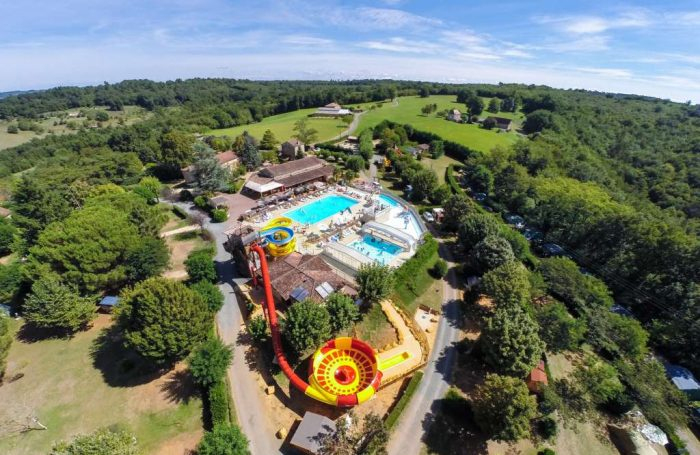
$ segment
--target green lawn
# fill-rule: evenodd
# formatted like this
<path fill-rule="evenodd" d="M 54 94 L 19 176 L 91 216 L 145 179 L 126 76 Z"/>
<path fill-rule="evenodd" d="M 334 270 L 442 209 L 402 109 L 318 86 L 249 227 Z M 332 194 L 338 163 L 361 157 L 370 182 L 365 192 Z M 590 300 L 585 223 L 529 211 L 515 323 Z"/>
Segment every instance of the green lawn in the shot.
<path fill-rule="evenodd" d="M 440 184 L 445 183 L 445 174 L 447 167 L 451 164 L 456 165 L 463 164 L 463 163 L 453 158 L 444 155 L 439 158 L 434 160 L 430 158 L 423 158 L 420 163 L 425 167 L 432 170 L 436 173 L 438 180 Z"/>
<path fill-rule="evenodd" d="M 279 141 L 283 142 L 289 139 L 293 136 L 294 132 L 293 128 L 296 121 L 309 115 L 316 111 L 315 107 L 281 114 L 264 118 L 261 122 L 229 128 L 208 130 L 203 134 L 219 136 L 230 136 L 234 137 L 239 135 L 246 131 L 260 140 L 267 129 L 271 130 Z M 309 126 L 315 128 L 318 132 L 318 142 L 323 142 L 329 140 L 338 135 L 348 127 L 340 119 L 328 118 L 308 118 L 308 122 Z"/>
<path fill-rule="evenodd" d="M 433 133 L 447 140 L 462 144 L 472 149 L 484 152 L 488 152 L 497 145 L 507 146 L 515 142 L 518 136 L 515 132 L 501 133 L 496 130 L 485 130 L 474 124 L 458 124 L 438 117 L 434 114 L 426 116 L 421 113 L 421 108 L 427 104 L 434 103 L 438 105 L 438 111 L 454 108 L 464 111 L 466 106 L 456 103 L 456 96 L 446 95 L 435 95 L 427 98 L 413 97 L 400 97 L 397 103 L 385 103 L 379 108 L 367 111 L 361 118 L 357 133 L 368 127 L 372 127 L 385 119 L 398 123 L 411 125 L 416 129 Z M 522 114 L 500 113 L 495 115 L 512 118 L 521 118 Z M 492 114 L 485 112 L 481 116 L 487 116 Z"/>
<path fill-rule="evenodd" d="M 189 436 L 197 439 L 202 430 L 202 402 L 198 396 L 189 394 L 194 391 L 189 380 L 180 381 L 179 375 L 156 378 L 136 376 L 134 364 L 123 358 L 117 341 L 105 344 L 109 348 L 96 350 L 96 341 L 103 332 L 107 317 L 101 315 L 97 326 L 70 339 L 49 339 L 31 342 L 14 341 L 10 351 L 7 376 L 11 377 L 21 373 L 23 377 L 0 387 L 0 417 L 4 423 L 8 414 L 21 420 L 28 413 L 33 413 L 48 429 L 13 434 L 0 438 L 0 454 L 30 454 L 47 453 L 54 442 L 72 439 L 76 434 L 89 433 L 100 427 L 116 425 L 127 428 L 134 432 L 144 453 L 154 453 L 174 438 Z"/>
<path fill-rule="evenodd" d="M 389 344 L 397 341 L 396 332 L 384 313 L 378 303 L 371 307 L 367 313 L 363 315 L 363 319 L 354 326 L 354 336 L 366 342 L 376 348 L 380 348 Z"/>

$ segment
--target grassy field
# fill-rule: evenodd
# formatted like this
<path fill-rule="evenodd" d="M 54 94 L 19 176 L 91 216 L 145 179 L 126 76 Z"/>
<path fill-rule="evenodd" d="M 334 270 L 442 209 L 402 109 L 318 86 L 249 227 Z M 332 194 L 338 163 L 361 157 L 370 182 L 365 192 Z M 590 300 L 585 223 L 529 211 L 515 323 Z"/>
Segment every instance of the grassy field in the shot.
<path fill-rule="evenodd" d="M 106 106 L 105 107 L 92 108 L 72 109 L 65 111 L 47 114 L 46 118 L 36 121 L 43 127 L 44 132 L 40 134 L 30 131 L 20 131 L 16 134 L 11 134 L 7 132 L 7 126 L 18 123 L 14 121 L 0 120 L 0 150 L 16 146 L 30 141 L 34 138 L 41 138 L 51 134 L 59 135 L 66 134 L 72 134 L 78 131 L 69 129 L 66 125 L 54 124 L 60 121 L 60 116 L 68 113 L 98 109 L 106 110 Z M 119 125 L 120 118 L 124 120 L 124 124 L 128 125 L 147 118 L 150 114 L 140 107 L 134 106 L 125 106 L 123 111 L 115 112 L 107 112 L 110 116 L 110 120 L 102 123 L 102 127 L 115 126 Z M 85 117 L 65 119 L 74 121 L 80 126 L 85 119 Z"/>
<path fill-rule="evenodd" d="M 462 164 L 461 162 L 453 158 L 444 155 L 438 159 L 424 158 L 421 160 L 421 164 L 426 168 L 431 169 L 436 173 L 438 180 L 440 184 L 445 183 L 445 173 L 447 168 L 450 164 L 457 165 Z"/>
<path fill-rule="evenodd" d="M 485 130 L 474 124 L 458 124 L 438 117 L 434 114 L 426 116 L 421 113 L 421 108 L 427 104 L 434 103 L 438 105 L 438 111 L 454 108 L 465 111 L 464 105 L 456 103 L 455 96 L 447 95 L 437 95 L 426 98 L 414 97 L 402 97 L 398 99 L 398 103 L 383 103 L 380 108 L 367 111 L 361 118 L 357 133 L 380 122 L 385 119 L 404 124 L 410 124 L 416 129 L 433 133 L 447 140 L 459 143 L 478 151 L 488 152 L 497 145 L 510 145 L 518 138 L 515 132 L 501 133 L 496 130 Z M 523 114 L 499 113 L 498 116 L 507 117 L 516 119 L 516 126 L 521 120 Z M 491 114 L 484 111 L 482 118 Z"/>
<path fill-rule="evenodd" d="M 47 453 L 55 441 L 72 439 L 76 434 L 91 432 L 100 427 L 116 425 L 128 428 L 136 434 L 143 453 L 179 453 L 194 448 L 202 433 L 202 403 L 188 377 L 180 368 L 158 377 L 137 375 L 131 362 L 123 358 L 118 341 L 102 338 L 111 323 L 109 316 L 100 315 L 92 329 L 79 333 L 71 339 L 15 340 L 10 351 L 7 378 L 21 374 L 25 376 L 0 386 L 0 423 L 0 453 L 10 455 Z M 8 420 L 23 420 L 32 413 L 49 429 L 20 433 L 12 432 Z"/>
<path fill-rule="evenodd" d="M 367 313 L 363 315 L 363 319 L 354 326 L 354 336 L 368 343 L 372 346 L 378 349 L 384 346 L 388 345 L 397 341 L 396 331 L 390 323 L 381 308 L 380 304 L 374 304 Z"/>
<path fill-rule="evenodd" d="M 267 129 L 271 130 L 279 141 L 283 142 L 289 139 L 293 136 L 294 132 L 293 128 L 296 121 L 313 113 L 317 109 L 311 108 L 281 114 L 264 118 L 261 122 L 224 129 L 216 129 L 205 131 L 204 134 L 219 136 L 230 136 L 234 137 L 239 135 L 246 131 L 251 135 L 261 140 L 264 133 Z M 318 142 L 324 142 L 338 135 L 348 127 L 340 119 L 328 118 L 308 118 L 308 126 L 315 128 L 318 132 Z"/>

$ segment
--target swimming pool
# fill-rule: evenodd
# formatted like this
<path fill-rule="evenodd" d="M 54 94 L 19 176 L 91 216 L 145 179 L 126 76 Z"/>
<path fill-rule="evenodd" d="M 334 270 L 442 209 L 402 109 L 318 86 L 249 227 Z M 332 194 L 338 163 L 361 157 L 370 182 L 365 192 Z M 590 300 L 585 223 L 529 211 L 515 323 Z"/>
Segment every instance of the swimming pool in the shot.
<path fill-rule="evenodd" d="M 354 249 L 364 255 L 377 262 L 385 265 L 391 262 L 394 258 L 402 249 L 400 246 L 394 244 L 370 235 L 365 235 L 359 240 L 357 240 L 348 244 L 349 247 Z"/>
<path fill-rule="evenodd" d="M 378 197 L 382 200 L 381 201 L 387 204 L 392 207 L 397 207 L 401 204 L 395 199 L 389 196 L 383 194 Z"/>
<path fill-rule="evenodd" d="M 286 213 L 283 215 L 297 222 L 303 224 L 314 224 L 343 211 L 353 206 L 359 202 L 354 199 L 338 195 L 329 195 L 293 210 Z"/>

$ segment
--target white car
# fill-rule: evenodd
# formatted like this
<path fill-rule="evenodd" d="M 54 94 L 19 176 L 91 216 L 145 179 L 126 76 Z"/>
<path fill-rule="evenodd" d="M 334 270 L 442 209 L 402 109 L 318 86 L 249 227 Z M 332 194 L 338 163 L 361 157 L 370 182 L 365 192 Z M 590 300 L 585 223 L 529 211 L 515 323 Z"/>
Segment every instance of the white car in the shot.
<path fill-rule="evenodd" d="M 422 215 L 426 222 L 434 222 L 434 216 L 429 212 L 424 212 L 423 215 Z"/>

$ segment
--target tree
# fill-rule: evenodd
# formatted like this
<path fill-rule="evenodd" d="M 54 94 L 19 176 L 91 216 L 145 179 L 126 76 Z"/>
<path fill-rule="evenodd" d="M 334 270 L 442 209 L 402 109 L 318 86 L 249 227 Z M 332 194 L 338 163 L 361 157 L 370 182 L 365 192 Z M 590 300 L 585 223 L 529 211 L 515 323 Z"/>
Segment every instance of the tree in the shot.
<path fill-rule="evenodd" d="M 429 200 L 432 204 L 439 205 L 443 204 L 451 195 L 451 190 L 447 184 L 443 184 L 434 188 L 428 197 Z"/>
<path fill-rule="evenodd" d="M 460 245 L 465 252 L 470 250 L 488 236 L 498 235 L 500 227 L 500 223 L 496 220 L 494 216 L 489 214 L 476 212 L 467 212 L 467 215 L 458 218 L 458 241 Z M 446 219 L 449 213 L 447 211 L 448 206 L 446 203 Z"/>
<path fill-rule="evenodd" d="M 648 351 L 647 342 L 649 338 L 649 334 L 641 325 L 637 320 L 617 314 L 613 313 L 608 315 L 608 319 L 610 324 L 610 336 L 624 355 L 632 359 L 641 359 Z"/>
<path fill-rule="evenodd" d="M 19 133 L 19 129 L 17 125 L 8 125 L 7 129 L 7 133 L 12 134 L 17 134 Z"/>
<path fill-rule="evenodd" d="M 167 216 L 164 212 L 161 207 L 150 205 L 141 197 L 131 192 L 126 192 L 116 185 L 103 185 L 94 189 L 94 193 L 84 203 L 84 207 L 109 207 L 115 209 L 123 214 L 131 224 L 137 227 L 139 232 L 142 236 L 159 237 L 161 229 L 167 220 Z M 113 191 L 119 189 L 121 191 Z"/>
<path fill-rule="evenodd" d="M 395 279 L 392 271 L 388 266 L 375 263 L 361 265 L 356 277 L 356 281 L 359 287 L 359 296 L 363 301 L 365 305 L 372 305 L 388 297 L 393 290 Z"/>
<path fill-rule="evenodd" d="M 430 148 L 431 156 L 434 160 L 435 159 L 439 158 L 444 155 L 445 152 L 444 147 L 444 141 L 440 140 L 434 140 L 430 142 Z"/>
<path fill-rule="evenodd" d="M 297 354 L 302 354 L 311 348 L 315 348 L 325 341 L 329 339 L 331 335 L 330 315 L 326 308 L 311 300 L 306 300 L 295 303 L 288 309 L 284 319 L 283 330 L 285 337 Z"/>
<path fill-rule="evenodd" d="M 553 128 L 555 124 L 552 112 L 540 109 L 528 114 L 523 124 L 523 131 L 528 134 L 539 132 L 545 129 Z"/>
<path fill-rule="evenodd" d="M 13 338 L 10 328 L 10 318 L 3 313 L 0 313 L 0 383 L 1 385 L 5 372 L 7 363 L 6 361 Z"/>
<path fill-rule="evenodd" d="M 51 275 L 41 278 L 33 283 L 31 293 L 24 302 L 23 311 L 26 320 L 38 328 L 57 329 L 74 332 L 83 327 L 96 316 L 96 310 L 95 301 L 91 298 L 81 297 L 72 286 L 64 284 L 56 276 Z"/>
<path fill-rule="evenodd" d="M 155 177 L 147 176 L 142 178 L 139 182 L 139 186 L 147 190 L 151 195 L 152 193 L 154 199 L 159 203 L 159 196 L 161 191 L 163 187 L 162 183 Z"/>
<path fill-rule="evenodd" d="M 48 274 L 60 275 L 64 282 L 76 286 L 81 292 L 92 292 L 119 288 L 129 281 L 129 267 L 126 260 L 133 247 L 141 242 L 141 237 L 136 227 L 127 220 L 127 214 L 107 206 L 90 206 L 74 212 L 64 221 L 51 224 L 41 233 L 35 246 L 31 248 L 27 264 L 28 275 L 36 280 Z"/>
<path fill-rule="evenodd" d="M 481 290 L 486 294 L 492 297 L 497 307 L 505 307 L 518 306 L 523 307 L 529 303 L 530 299 L 530 292 L 531 288 L 528 271 L 519 261 L 511 261 L 503 264 L 485 273 L 481 282 Z"/>
<path fill-rule="evenodd" d="M 476 165 L 468 174 L 470 185 L 474 191 L 489 194 L 492 192 L 494 185 L 494 177 L 491 171 L 483 165 Z"/>
<path fill-rule="evenodd" d="M 18 261 L 5 265 L 0 264 L 0 301 L 4 302 L 11 305 L 16 304 L 26 280 L 25 274 L 23 270 L 24 268 L 21 262 Z"/>
<path fill-rule="evenodd" d="M 118 310 L 119 321 L 124 329 L 124 340 L 126 347 L 132 349 L 142 356 L 158 365 L 168 365 L 187 356 L 193 348 L 206 339 L 211 327 L 211 314 L 199 294 L 186 287 L 183 283 L 155 276 L 142 282 L 124 292 Z"/>
<path fill-rule="evenodd" d="M 501 103 L 499 99 L 494 97 L 490 99 L 488 106 L 488 111 L 492 113 L 498 113 L 500 109 L 501 105 Z"/>
<path fill-rule="evenodd" d="M 124 430 L 114 430 L 107 428 L 101 428 L 93 433 L 86 435 L 79 435 L 70 443 L 63 441 L 53 446 L 50 455 L 137 455 L 141 453 L 138 447 L 136 437 L 131 433 Z"/>
<path fill-rule="evenodd" d="M 482 123 L 483 128 L 489 130 L 493 129 L 496 125 L 496 121 L 493 117 L 489 117 L 485 119 L 484 119 Z"/>
<path fill-rule="evenodd" d="M 317 130 L 308 126 L 307 118 L 303 117 L 295 122 L 293 129 L 295 132 L 294 137 L 300 141 L 305 144 L 312 144 L 317 140 L 318 134 Z"/>
<path fill-rule="evenodd" d="M 184 264 L 191 282 L 197 282 L 202 281 L 215 282 L 217 278 L 216 270 L 213 261 L 213 251 L 210 249 L 202 249 L 200 250 L 196 250 L 190 253 Z"/>
<path fill-rule="evenodd" d="M 483 384 L 477 387 L 472 402 L 472 407 L 475 419 L 479 426 L 493 438 L 497 440 L 512 441 L 528 437 L 530 433 L 530 420 L 536 416 L 536 402 L 535 397 L 530 395 L 525 383 L 520 379 L 492 374 L 488 374 Z"/>
<path fill-rule="evenodd" d="M 208 192 L 220 191 L 227 188 L 231 175 L 229 171 L 221 166 L 213 149 L 201 142 L 197 142 L 194 146 L 195 158 L 193 165 L 193 173 L 197 186 L 202 190 Z"/>
<path fill-rule="evenodd" d="M 359 144 L 358 145 L 360 154 L 366 161 L 370 161 L 374 155 L 374 146 L 371 129 L 365 129 L 360 135 L 358 139 Z"/>
<path fill-rule="evenodd" d="M 432 194 L 432 193 L 438 185 L 437 177 L 435 173 L 432 169 L 423 168 L 415 173 L 410 180 L 413 189 L 411 193 L 411 200 L 418 202 L 422 201 Z"/>
<path fill-rule="evenodd" d="M 231 424 L 226 425 L 216 425 L 212 431 L 206 433 L 197 447 L 197 455 L 250 455 L 247 439 L 238 426 Z"/>
<path fill-rule="evenodd" d="M 7 255 L 12 251 L 12 247 L 15 241 L 16 228 L 5 219 L 0 219 L 0 255 Z"/>
<path fill-rule="evenodd" d="M 264 133 L 262 139 L 260 143 L 260 148 L 264 150 L 276 150 L 279 143 L 273 132 L 268 128 Z"/>
<path fill-rule="evenodd" d="M 326 298 L 326 307 L 329 313 L 332 333 L 336 334 L 352 326 L 354 323 L 360 319 L 360 315 L 358 307 L 350 297 L 343 294 L 333 293 Z"/>
<path fill-rule="evenodd" d="M 191 289 L 198 293 L 203 299 L 208 309 L 213 314 L 219 311 L 223 305 L 224 301 L 224 297 L 217 285 L 205 280 L 203 280 L 191 285 Z"/>
<path fill-rule="evenodd" d="M 262 158 L 260 153 L 255 145 L 250 142 L 246 141 L 241 150 L 239 151 L 240 155 L 241 162 L 245 165 L 248 170 L 254 170 L 260 167 L 262 163 Z"/>
<path fill-rule="evenodd" d="M 162 163 L 179 168 L 184 167 L 191 163 L 193 158 L 192 147 L 195 140 L 193 136 L 188 134 L 177 131 L 171 131 L 161 135 L 160 142 L 160 154 L 159 158 Z"/>
<path fill-rule="evenodd" d="M 438 259 L 431 270 L 434 277 L 439 278 L 444 278 L 447 274 L 449 270 L 449 267 L 446 261 L 442 259 Z"/>
<path fill-rule="evenodd" d="M 556 302 L 539 307 L 535 315 L 540 327 L 539 333 L 542 340 L 546 343 L 548 351 L 555 353 L 567 350 L 577 350 L 583 340 L 586 330 L 586 325 L 583 320 L 574 318 L 569 314 L 564 305 L 558 302 Z"/>
<path fill-rule="evenodd" d="M 201 344 L 191 355 L 189 359 L 189 369 L 196 383 L 204 388 L 208 388 L 217 382 L 223 379 L 229 366 L 233 359 L 233 353 L 230 347 L 223 344 L 221 340 L 217 337 L 213 337 Z"/>
<path fill-rule="evenodd" d="M 357 155 L 353 155 L 348 158 L 345 162 L 345 167 L 350 170 L 354 172 L 358 173 L 365 168 L 365 161 L 362 156 Z"/>
<path fill-rule="evenodd" d="M 452 194 L 443 204 L 445 215 L 442 222 L 443 228 L 452 232 L 457 230 L 461 220 L 472 211 L 472 204 L 470 200 L 468 200 L 466 196 L 462 194 Z"/>
<path fill-rule="evenodd" d="M 164 240 L 160 238 L 146 237 L 142 239 L 128 251 L 125 260 L 128 277 L 131 282 L 137 282 L 153 276 L 157 276 L 165 270 L 169 263 L 170 257 L 170 252 Z"/>
<path fill-rule="evenodd" d="M 509 307 L 507 308 L 497 308 L 492 317 L 488 319 L 480 339 L 485 360 L 500 373 L 522 378 L 532 370 L 540 359 L 544 351 L 545 345 L 539 338 L 537 325 L 521 307 Z"/>
<path fill-rule="evenodd" d="M 267 326 L 267 322 L 264 316 L 258 315 L 249 320 L 247 328 L 249 334 L 256 343 L 261 343 L 267 339 L 268 335 Z"/>
<path fill-rule="evenodd" d="M 478 96 L 472 92 L 465 102 L 468 111 L 471 116 L 478 116 L 483 112 L 484 106 L 483 100 Z"/>
<path fill-rule="evenodd" d="M 346 419 L 338 419 L 335 431 L 322 433 L 319 438 L 319 455 L 387 455 L 386 447 L 389 439 L 389 432 L 383 420 L 377 415 L 373 413 L 366 415 L 360 427 L 352 411 Z"/>
<path fill-rule="evenodd" d="M 616 369 L 611 365 L 590 355 L 586 357 L 583 365 L 579 366 L 575 372 L 575 376 L 588 396 L 589 401 L 597 405 L 601 405 L 621 394 L 624 390 L 624 386 L 620 381 Z"/>
<path fill-rule="evenodd" d="M 72 209 L 65 194 L 57 188 L 52 188 L 46 183 L 30 175 L 23 175 L 16 184 L 12 193 L 13 219 L 14 225 L 18 227 L 26 244 L 30 246 L 35 242 L 39 232 L 52 222 L 63 220 L 71 213 Z"/>
<path fill-rule="evenodd" d="M 473 258 L 477 267 L 482 273 L 488 271 L 508 262 L 516 260 L 510 244 L 506 240 L 499 236 L 493 235 L 488 235 L 481 241 L 474 246 L 473 253 Z"/>

